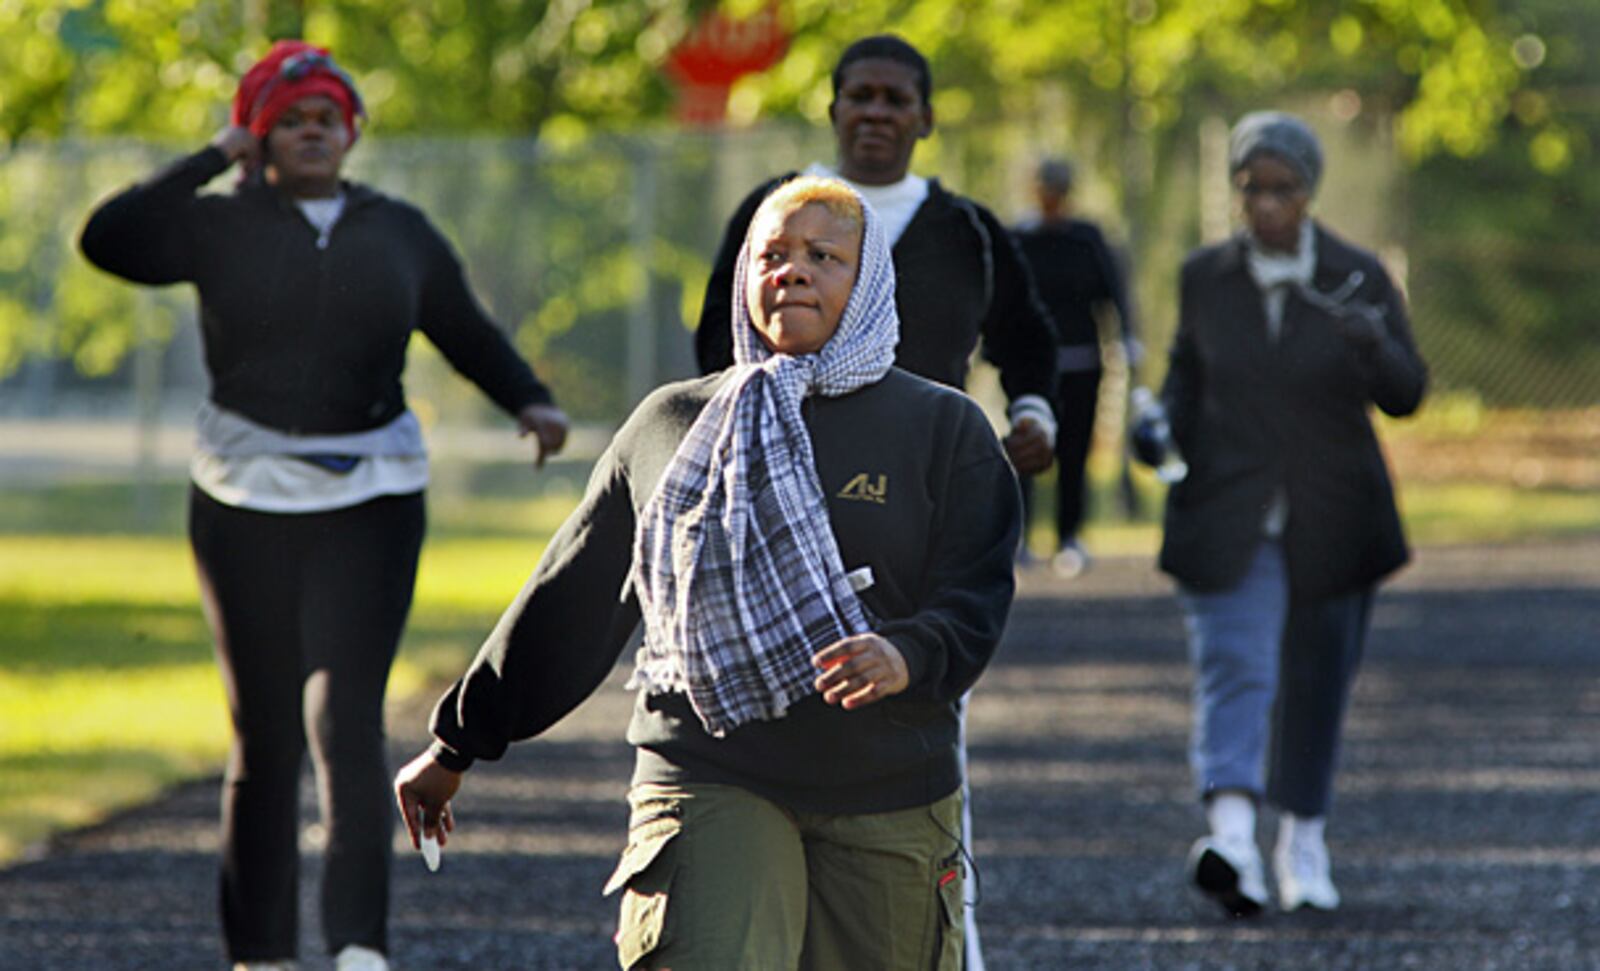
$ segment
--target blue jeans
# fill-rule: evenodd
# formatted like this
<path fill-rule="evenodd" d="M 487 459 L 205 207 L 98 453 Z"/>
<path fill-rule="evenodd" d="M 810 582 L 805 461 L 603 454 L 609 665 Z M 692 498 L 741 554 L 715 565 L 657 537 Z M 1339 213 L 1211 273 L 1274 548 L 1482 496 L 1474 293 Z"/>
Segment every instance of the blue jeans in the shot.
<path fill-rule="evenodd" d="M 1242 790 L 1298 816 L 1323 816 L 1329 809 L 1347 701 L 1362 655 L 1373 593 L 1371 587 L 1328 598 L 1292 598 L 1283 547 L 1276 540 L 1263 540 L 1244 577 L 1233 589 L 1217 592 L 1180 591 L 1194 671 L 1194 723 L 1189 759 L 1201 797 L 1222 790 Z"/>

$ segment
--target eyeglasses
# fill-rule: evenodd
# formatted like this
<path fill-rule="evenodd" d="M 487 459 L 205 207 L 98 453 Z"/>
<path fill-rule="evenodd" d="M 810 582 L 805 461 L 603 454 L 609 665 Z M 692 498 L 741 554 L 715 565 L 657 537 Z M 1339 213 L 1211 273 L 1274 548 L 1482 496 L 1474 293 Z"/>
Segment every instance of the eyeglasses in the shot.
<path fill-rule="evenodd" d="M 329 55 L 315 50 L 305 50 L 288 57 L 281 63 L 277 74 L 264 85 L 253 102 L 251 116 L 255 116 L 267 102 L 273 93 L 286 82 L 297 82 L 315 73 L 322 73 L 331 76 L 343 84 L 351 98 L 355 116 L 366 118 L 364 104 L 351 76 L 336 64 Z"/>
<path fill-rule="evenodd" d="M 1246 197 L 1254 198 L 1264 195 L 1269 195 L 1279 202 L 1286 202 L 1305 192 L 1305 187 L 1296 182 L 1264 185 L 1253 181 L 1248 181 L 1235 186 L 1236 190 Z"/>

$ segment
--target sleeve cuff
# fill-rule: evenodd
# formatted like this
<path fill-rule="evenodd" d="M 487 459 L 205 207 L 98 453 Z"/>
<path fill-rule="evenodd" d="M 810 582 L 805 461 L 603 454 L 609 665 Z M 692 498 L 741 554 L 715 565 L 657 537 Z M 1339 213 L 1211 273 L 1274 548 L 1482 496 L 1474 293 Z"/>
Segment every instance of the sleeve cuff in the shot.
<path fill-rule="evenodd" d="M 1136 338 L 1129 336 L 1122 342 L 1125 361 L 1129 368 L 1136 368 L 1143 362 L 1145 350 L 1142 343 Z"/>
<path fill-rule="evenodd" d="M 923 648 L 911 638 L 901 634 L 886 633 L 882 635 L 899 651 L 907 667 L 908 677 L 908 691 L 917 689 L 926 677 L 928 666 L 928 660 Z"/>
<path fill-rule="evenodd" d="M 541 382 L 535 387 L 531 388 L 524 392 L 522 402 L 511 410 L 511 416 L 516 417 L 526 408 L 532 406 L 557 406 L 553 395 L 547 386 Z"/>
<path fill-rule="evenodd" d="M 1013 427 L 1026 418 L 1034 420 L 1043 428 L 1049 440 L 1050 447 L 1054 449 L 1057 432 L 1057 423 L 1052 409 L 1048 401 L 1040 395 L 1025 394 L 1012 401 L 1008 410 L 1008 418 Z"/>
<path fill-rule="evenodd" d="M 193 154 L 178 164 L 200 185 L 204 185 L 229 168 L 233 164 L 217 145 L 208 145 Z"/>
<path fill-rule="evenodd" d="M 441 766 L 451 771 L 459 773 L 467 771 L 473 764 L 475 760 L 454 750 L 441 741 L 437 739 L 430 744 L 428 751 L 431 757 Z"/>

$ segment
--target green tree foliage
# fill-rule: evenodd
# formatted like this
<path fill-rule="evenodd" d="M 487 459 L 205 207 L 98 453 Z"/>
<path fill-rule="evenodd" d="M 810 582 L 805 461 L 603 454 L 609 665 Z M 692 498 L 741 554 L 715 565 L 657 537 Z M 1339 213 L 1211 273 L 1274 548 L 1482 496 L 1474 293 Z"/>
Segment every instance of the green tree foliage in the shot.
<path fill-rule="evenodd" d="M 402 3 L 368 0 L 0 0 L 0 378 L 31 355 L 69 355 L 86 374 L 113 369 L 139 340 L 163 340 L 172 330 L 168 305 L 140 307 L 142 331 L 134 326 L 135 303 L 124 286 L 88 270 L 70 253 L 70 240 L 83 213 L 84 185 L 62 185 L 66 173 L 39 173 L 48 160 L 29 151 L 29 144 L 56 137 L 129 136 L 180 148 L 194 147 L 226 123 L 236 80 L 275 38 L 299 36 L 331 48 L 357 79 L 370 112 L 372 135 L 485 132 L 536 135 L 566 143 L 594 128 L 626 126 L 666 115 L 672 94 L 658 66 L 708 0 L 420 0 Z M 94 174 L 98 192 L 138 176 L 138 171 Z M 590 283 L 568 298 L 568 304 L 607 289 Z M 556 231 L 582 238 L 585 223 L 577 218 Z M 582 310 L 606 309 L 608 298 L 583 300 Z M 526 338 L 536 345 L 553 330 Z"/>
<path fill-rule="evenodd" d="M 657 68 L 706 0 L 332 0 L 6 0 L 0 10 L 0 136 L 115 133 L 193 139 L 223 124 L 237 77 L 276 38 L 296 35 L 331 48 L 359 80 L 379 132 L 485 131 L 535 133 L 549 125 L 627 124 L 664 115 L 671 93 Z"/>
<path fill-rule="evenodd" d="M 1174 125 L 1208 102 L 1311 87 L 1350 87 L 1398 114 L 1403 144 L 1414 159 L 1441 152 L 1474 155 L 1487 147 L 1521 80 L 1506 24 L 1490 0 L 1363 0 L 1338 4 L 1284 0 L 994 0 L 976 5 L 962 0 L 915 0 L 842 6 L 822 0 L 795 0 L 784 7 L 797 40 L 783 67 L 749 83 L 745 98 L 764 109 L 795 110 L 820 121 L 826 110 L 825 72 L 833 56 L 850 39 L 890 27 L 927 52 L 939 75 L 938 107 L 947 122 L 1026 108 L 1041 82 L 1062 82 L 1084 112 L 1122 113 L 1137 131 L 1155 131 Z"/>
<path fill-rule="evenodd" d="M 74 261 L 68 243 L 81 212 L 52 210 L 15 165 L 28 139 L 116 135 L 181 147 L 195 145 L 223 124 L 237 77 L 276 37 L 299 36 L 330 47 L 356 77 L 370 106 L 372 135 L 493 133 L 534 135 L 547 145 L 569 145 L 594 132 L 662 121 L 670 111 L 671 90 L 660 69 L 673 45 L 713 0 L 0 0 L 0 376 L 31 354 L 70 354 L 89 370 L 109 368 L 133 342 L 128 296 Z M 779 10 L 794 39 L 780 65 L 735 86 L 733 119 L 792 117 L 825 124 L 829 68 L 846 42 L 889 29 L 919 45 L 935 64 L 937 110 L 944 125 L 1032 113 L 1052 93 L 1070 100 L 1079 136 L 1116 144 L 1126 214 L 1139 225 L 1161 204 L 1166 163 L 1184 149 L 1197 119 L 1273 93 L 1348 88 L 1375 115 L 1394 118 L 1399 143 L 1411 159 L 1477 156 L 1492 148 L 1511 126 L 1523 150 L 1504 162 L 1561 176 L 1587 155 L 1587 141 L 1559 99 L 1542 93 L 1526 36 L 1544 28 L 1505 14 L 1504 9 L 1560 9 L 1558 0 L 1068 0 L 779 0 Z M 591 279 L 616 260 L 599 258 L 563 272 L 570 285 L 541 291 L 539 306 L 519 315 L 524 345 L 538 348 L 592 312 L 616 312 L 616 287 Z M 686 281 L 698 264 L 680 243 L 663 249 L 652 276 Z M 566 236 L 585 234 L 587 212 L 541 228 L 540 245 L 560 249 Z M 768 0 L 720 0 L 730 15 L 753 12 Z M 587 182 L 551 192 L 572 199 L 594 197 Z M 598 198 L 626 197 L 631 187 L 612 178 Z M 100 172 L 91 174 L 96 192 L 118 184 Z M 1550 63 L 1558 60 L 1557 36 L 1547 32 Z"/>
<path fill-rule="evenodd" d="M 671 93 L 658 69 L 708 0 L 5 0 L 0 12 L 0 135 L 105 133 L 196 138 L 222 123 L 236 77 L 275 37 L 298 35 L 332 47 L 362 83 L 378 132 L 488 131 L 526 133 L 662 119 Z M 1417 159 L 1440 152 L 1472 156 L 1490 145 L 1523 77 L 1513 50 L 1518 25 L 1490 0 L 1361 0 L 1337 4 L 1292 0 L 872 0 L 843 5 L 826 0 L 785 0 L 779 7 L 795 41 L 782 65 L 743 84 L 738 102 L 743 115 L 797 113 L 818 122 L 826 116 L 828 67 L 848 40 L 890 28 L 927 52 L 939 75 L 939 106 L 946 122 L 1025 108 L 1041 82 L 1062 83 L 1085 108 L 1121 114 L 1139 131 L 1172 126 L 1204 100 L 1311 86 L 1351 87 L 1398 114 L 1403 145 Z M 751 13 L 767 0 L 723 0 L 730 14 Z M 1558 116 L 1527 120 L 1541 131 L 1560 131 Z"/>
<path fill-rule="evenodd" d="M 1423 163 L 1411 183 L 1413 288 L 1449 328 L 1433 338 L 1444 373 L 1455 385 L 1474 389 L 1496 404 L 1600 403 L 1600 345 L 1594 339 L 1593 308 L 1600 306 L 1600 220 L 1600 183 L 1593 175 L 1593 155 L 1600 127 L 1600 6 L 1553 0 L 1521 0 L 1510 21 L 1518 57 L 1539 80 L 1514 94 L 1511 113 L 1496 125 L 1492 145 L 1476 159 L 1437 156 Z"/>

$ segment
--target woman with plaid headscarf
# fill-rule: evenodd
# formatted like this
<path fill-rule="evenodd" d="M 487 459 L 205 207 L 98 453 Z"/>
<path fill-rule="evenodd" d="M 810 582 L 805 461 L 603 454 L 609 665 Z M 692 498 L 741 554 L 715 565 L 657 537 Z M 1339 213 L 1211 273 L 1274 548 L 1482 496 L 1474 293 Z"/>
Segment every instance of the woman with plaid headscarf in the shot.
<path fill-rule="evenodd" d="M 473 297 L 450 245 L 416 208 L 340 177 L 364 110 L 354 83 L 325 50 L 298 41 L 281 41 L 241 79 L 229 125 L 208 146 L 113 197 L 96 210 L 82 233 L 82 250 L 100 268 L 142 285 L 192 282 L 199 292 L 209 391 L 200 413 L 189 510 L 191 539 L 236 733 L 223 791 L 222 915 L 229 958 L 246 971 L 290 968 L 298 945 L 299 777 L 309 746 L 328 834 L 321 917 L 325 940 L 341 971 L 384 971 L 391 831 L 383 734 L 384 691 L 411 600 L 422 536 L 428 464 L 419 424 L 406 403 L 401 380 L 410 335 L 421 329 L 454 365 L 538 440 L 538 460 L 561 447 L 568 423 L 544 386 Z M 231 194 L 199 194 L 198 189 L 237 163 L 245 173 Z"/>
<path fill-rule="evenodd" d="M 983 670 L 997 644 L 1013 594 L 1012 558 L 1021 522 L 1015 479 L 986 417 L 965 395 L 891 367 L 899 328 L 888 242 L 879 217 L 843 182 L 807 176 L 775 190 L 753 219 L 735 274 L 734 366 L 713 375 L 664 387 L 640 405 L 599 462 L 585 496 L 469 670 L 434 709 L 432 746 L 400 772 L 395 791 L 413 840 L 445 839 L 453 825 L 449 805 L 469 765 L 549 728 L 599 686 L 642 618 L 644 630 L 631 684 L 639 690 L 628 737 L 636 748 L 629 841 L 607 891 L 624 890 L 616 945 L 622 968 L 913 969 L 960 967 L 964 854 L 959 837 L 958 701 Z"/>

